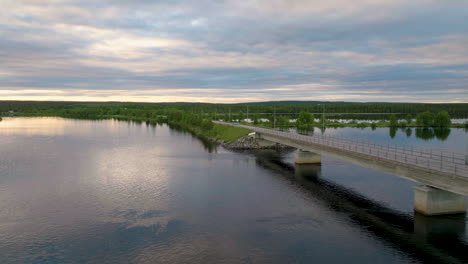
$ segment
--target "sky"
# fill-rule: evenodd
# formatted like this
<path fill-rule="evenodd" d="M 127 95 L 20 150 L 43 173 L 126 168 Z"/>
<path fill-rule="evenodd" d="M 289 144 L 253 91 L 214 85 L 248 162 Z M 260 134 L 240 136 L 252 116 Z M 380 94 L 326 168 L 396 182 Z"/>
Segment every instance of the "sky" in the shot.
<path fill-rule="evenodd" d="M 468 0 L 329 0 L 325 1 L 287 0 L 158 0 L 0 0 L 0 100 L 129 101 L 152 102 L 202 102 L 223 103 L 288 100 L 311 100 L 373 102 L 468 102 Z"/>

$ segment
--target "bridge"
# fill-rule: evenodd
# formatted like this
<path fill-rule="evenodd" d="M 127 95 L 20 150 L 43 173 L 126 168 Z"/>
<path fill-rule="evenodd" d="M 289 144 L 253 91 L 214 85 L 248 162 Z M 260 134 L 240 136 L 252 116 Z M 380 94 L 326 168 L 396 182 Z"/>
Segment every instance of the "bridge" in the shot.
<path fill-rule="evenodd" d="M 391 144 L 384 144 L 363 140 L 325 136 L 312 136 L 247 125 L 213 121 L 214 123 L 235 126 L 243 127 L 256 132 L 256 138 L 293 147 L 298 149 L 295 154 L 296 164 L 306 164 L 321 163 L 321 154 L 350 162 L 362 166 L 381 171 L 423 184 L 424 185 L 415 187 L 414 194 L 415 198 L 414 202 L 415 210 L 426 215 L 432 215 L 462 213 L 466 212 L 466 196 L 468 196 L 468 157 L 463 154 L 436 150 L 408 147 Z"/>

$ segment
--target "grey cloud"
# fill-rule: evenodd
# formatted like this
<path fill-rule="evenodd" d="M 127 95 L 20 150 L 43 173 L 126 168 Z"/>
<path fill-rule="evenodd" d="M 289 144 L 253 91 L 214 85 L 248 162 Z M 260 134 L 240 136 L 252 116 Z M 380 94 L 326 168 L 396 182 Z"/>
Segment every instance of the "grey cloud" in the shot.
<path fill-rule="evenodd" d="M 10 4 L 12 22 L 0 19 L 0 90 L 40 89 L 87 90 L 103 91 L 108 90 L 136 91 L 152 95 L 151 91 L 170 89 L 195 89 L 193 93 L 183 92 L 195 97 L 204 97 L 215 94 L 241 98 L 251 96 L 261 97 L 263 92 L 288 98 L 300 99 L 306 96 L 347 94 L 351 100 L 364 91 L 393 100 L 397 97 L 393 93 L 409 96 L 414 100 L 454 100 L 468 97 L 464 84 L 468 78 L 468 61 L 455 61 L 451 58 L 468 56 L 468 52 L 446 48 L 416 51 L 430 45 L 466 41 L 468 4 L 455 1 L 436 1 L 423 4 L 399 2 L 387 10 L 380 10 L 373 5 L 369 7 L 364 3 L 361 9 L 334 13 L 328 9 L 322 12 L 303 11 L 278 0 L 272 9 L 258 3 L 258 9 L 242 8 L 233 1 L 181 1 L 118 0 L 114 1 L 57 1 L 46 8 L 40 4 L 36 4 L 40 11 L 28 11 L 26 0 L 23 4 Z M 151 47 L 157 40 L 152 38 L 159 38 L 184 41 L 179 47 Z M 85 27 L 87 36 L 79 30 L 72 32 L 73 27 Z M 443 96 L 437 90 L 446 89 Z"/>

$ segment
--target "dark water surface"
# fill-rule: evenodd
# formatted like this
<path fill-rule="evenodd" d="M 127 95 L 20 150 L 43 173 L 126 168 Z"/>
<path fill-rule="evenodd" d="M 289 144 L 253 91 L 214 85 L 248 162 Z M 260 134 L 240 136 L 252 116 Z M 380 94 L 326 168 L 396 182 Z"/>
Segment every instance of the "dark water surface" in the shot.
<path fill-rule="evenodd" d="M 468 261 L 468 235 L 465 229 L 467 222 L 466 215 L 430 218 L 413 214 L 413 187 L 418 184 L 397 177 L 323 156 L 323 166 L 293 166 L 293 153 L 268 151 L 237 153 L 219 147 L 211 150 L 191 135 L 160 126 L 114 121 L 88 121 L 53 118 L 5 118 L 0 124 L 0 263 L 414 263 L 433 262 L 462 263 Z M 459 137 L 453 133 L 448 137 Z"/>

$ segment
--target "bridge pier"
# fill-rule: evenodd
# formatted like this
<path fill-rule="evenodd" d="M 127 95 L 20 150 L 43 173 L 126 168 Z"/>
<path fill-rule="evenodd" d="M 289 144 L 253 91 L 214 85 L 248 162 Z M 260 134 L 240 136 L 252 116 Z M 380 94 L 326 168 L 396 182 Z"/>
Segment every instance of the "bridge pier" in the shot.
<path fill-rule="evenodd" d="M 302 149 L 298 149 L 295 153 L 295 163 L 298 164 L 321 164 L 321 156 L 318 154 L 313 152 L 301 150 Z"/>
<path fill-rule="evenodd" d="M 414 189 L 414 210 L 417 212 L 427 216 L 436 215 L 452 214 L 465 213 L 467 205 L 466 200 L 464 196 L 425 185 L 423 186 L 416 186 Z"/>
<path fill-rule="evenodd" d="M 447 239 L 458 239 L 456 238 L 465 235 L 465 215 L 461 214 L 446 216 L 426 216 L 416 212 L 414 215 L 414 232 L 419 238 L 424 239 L 430 240 L 432 238 L 439 237 L 442 235 Z"/>
<path fill-rule="evenodd" d="M 322 168 L 320 164 L 296 164 L 294 172 L 295 172 L 295 177 L 298 179 L 316 180 L 320 178 L 321 174 L 321 170 Z"/>

